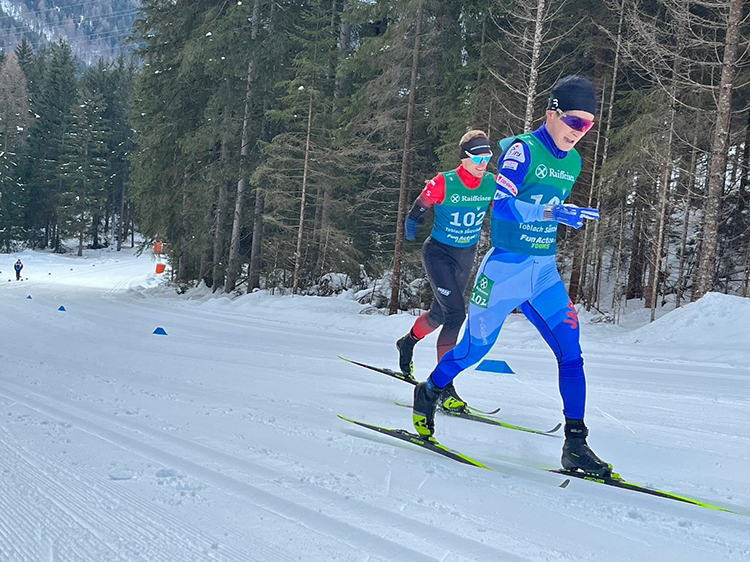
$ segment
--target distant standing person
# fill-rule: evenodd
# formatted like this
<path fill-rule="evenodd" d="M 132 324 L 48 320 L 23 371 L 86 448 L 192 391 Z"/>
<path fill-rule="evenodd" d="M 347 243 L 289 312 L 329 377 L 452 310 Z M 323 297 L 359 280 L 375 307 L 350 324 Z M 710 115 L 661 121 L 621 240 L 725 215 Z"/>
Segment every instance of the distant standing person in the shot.
<path fill-rule="evenodd" d="M 20 280 L 21 278 L 21 272 L 23 268 L 23 265 L 20 259 L 18 259 L 14 266 L 14 269 L 16 273 L 16 280 Z"/>
<path fill-rule="evenodd" d="M 405 236 L 407 240 L 415 241 L 418 225 L 424 222 L 424 216 L 428 208 L 434 207 L 434 224 L 431 234 L 424 243 L 422 253 L 424 266 L 434 297 L 430 310 L 419 317 L 409 332 L 397 341 L 400 369 L 408 377 L 413 378 L 413 351 L 415 344 L 442 325 L 437 342 L 437 360 L 455 346 L 460 329 L 466 316 L 464 294 L 474 262 L 477 244 L 485 217 L 495 192 L 495 176 L 485 170 L 493 155 L 487 135 L 479 130 L 470 130 L 459 141 L 459 156 L 461 163 L 456 169 L 438 174 L 427 183 L 405 219 Z M 441 405 L 448 410 L 463 410 L 467 405 L 457 394 L 453 385 L 449 384 L 442 393 Z"/>
<path fill-rule="evenodd" d="M 443 357 L 426 381 L 417 385 L 414 394 L 413 421 L 418 434 L 432 438 L 436 405 L 444 390 L 458 374 L 480 361 L 492 348 L 507 317 L 517 307 L 530 320 L 555 354 L 558 364 L 558 378 L 565 419 L 565 439 L 561 460 L 563 468 L 601 476 L 611 475 L 611 466 L 594 454 L 587 443 L 588 430 L 584 422 L 586 387 L 577 313 L 559 273 L 556 262 L 556 244 L 558 223 L 579 229 L 588 220 L 599 220 L 599 210 L 565 204 L 582 167 L 581 157 L 574 147 L 594 124 L 597 102 L 594 87 L 588 80 L 579 76 L 567 76 L 553 87 L 547 106 L 546 121 L 538 130 L 500 142 L 504 152 L 500 159 L 496 194 L 492 214 L 492 247 L 482 262 L 470 301 L 467 325 L 461 342 Z"/>

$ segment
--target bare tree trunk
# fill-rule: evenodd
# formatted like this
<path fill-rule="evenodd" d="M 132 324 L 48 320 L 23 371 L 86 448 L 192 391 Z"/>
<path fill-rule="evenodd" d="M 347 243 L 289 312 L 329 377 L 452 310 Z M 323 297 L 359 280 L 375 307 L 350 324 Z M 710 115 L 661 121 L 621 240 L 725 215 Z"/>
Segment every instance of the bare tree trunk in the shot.
<path fill-rule="evenodd" d="M 744 260 L 744 276 L 741 291 L 741 297 L 748 297 L 748 291 L 750 287 L 750 241 L 747 244 Z"/>
<path fill-rule="evenodd" d="M 644 206 L 641 193 L 643 190 L 643 186 L 639 184 L 635 186 L 636 192 L 636 203 L 633 210 L 633 235 L 630 252 L 630 263 L 629 267 L 626 294 L 626 299 L 643 298 L 644 256 Z"/>
<path fill-rule="evenodd" d="M 692 300 L 697 300 L 713 288 L 715 271 L 721 199 L 724 186 L 727 160 L 727 149 L 732 110 L 732 99 L 739 41 L 739 25 L 742 18 L 743 0 L 730 0 L 727 21 L 725 45 L 717 110 L 717 116 L 711 150 L 711 158 L 709 168 L 709 180 L 707 198 L 703 209 L 704 219 L 701 254 L 696 281 L 696 285 L 692 295 Z"/>
<path fill-rule="evenodd" d="M 313 74 L 308 107 L 308 114 L 303 172 L 298 230 L 296 247 L 295 252 L 295 260 L 292 289 L 292 294 L 297 294 L 299 283 L 299 275 L 301 260 L 301 253 L 305 220 L 306 204 L 307 182 L 309 168 L 311 145 L 311 137 L 313 117 L 313 104 L 314 98 L 313 94 L 315 78 Z M 313 63 L 314 65 L 317 53 L 317 43 L 313 56 Z"/>
<path fill-rule="evenodd" d="M 316 270 L 319 276 L 324 274 L 327 246 L 330 231 L 328 227 L 328 211 L 329 201 L 328 190 L 322 185 L 318 195 L 318 206 L 316 210 L 318 224 L 317 257 Z"/>
<path fill-rule="evenodd" d="M 488 13 L 485 13 L 482 22 L 482 27 L 479 51 L 480 62 L 477 74 L 475 90 L 477 97 L 480 97 L 483 85 L 483 71 L 485 63 L 485 50 Z M 492 95 L 487 95 L 487 103 L 474 103 L 474 114 L 473 123 L 481 123 L 483 119 L 479 114 L 485 112 L 485 105 L 487 108 L 487 126 L 484 130 L 488 133 L 488 138 L 491 138 L 491 124 L 492 102 Z"/>
<path fill-rule="evenodd" d="M 225 292 L 230 292 L 235 290 L 239 267 L 238 263 L 242 222 L 244 213 L 244 199 L 247 183 L 246 159 L 249 153 L 249 129 L 251 98 L 254 69 L 254 63 L 252 59 L 248 65 L 248 69 L 245 105 L 241 138 L 241 165 L 240 178 L 237 184 L 235 205 L 229 255 L 228 259 Z"/>
<path fill-rule="evenodd" d="M 613 110 L 621 56 L 622 40 L 622 31 L 624 19 L 624 0 L 620 5 L 619 18 L 614 60 L 612 70 L 612 75 L 607 108 L 606 128 L 603 134 L 603 142 L 601 160 L 599 167 L 603 168 L 606 164 L 608 156 L 609 141 L 613 118 Z M 589 197 L 589 207 L 595 200 L 600 202 L 604 179 L 602 175 L 597 176 L 596 158 L 591 183 L 592 187 L 596 183 L 593 200 Z M 599 244 L 600 222 L 596 221 L 591 226 L 594 250 L 598 248 Z M 601 296 L 598 288 L 601 280 L 601 271 L 600 266 L 595 272 L 595 278 L 599 281 L 595 281 L 595 296 L 592 300 L 597 306 Z M 585 232 L 584 249 L 588 239 L 589 226 L 587 226 Z M 599 255 L 598 263 L 602 264 L 603 248 Z M 599 144 L 597 137 L 597 149 Z M 604 110 L 602 106 L 602 115 Z"/>
<path fill-rule="evenodd" d="M 213 278 L 208 275 L 209 266 L 212 261 L 212 257 L 211 238 L 213 234 L 214 215 L 216 210 L 215 205 L 211 204 L 208 208 L 205 214 L 203 228 L 208 234 L 206 242 L 201 254 L 201 258 L 199 268 L 198 279 L 203 281 L 209 287 L 213 287 Z"/>
<path fill-rule="evenodd" d="M 401 254 L 402 255 L 404 223 L 406 212 L 409 169 L 409 161 L 412 139 L 413 126 L 415 117 L 416 94 L 419 63 L 424 5 L 425 1 L 420 0 L 417 8 L 415 41 L 414 45 L 407 112 L 404 146 L 402 157 L 402 162 L 396 232 L 393 272 L 389 313 L 396 314 L 399 310 Z"/>
<path fill-rule="evenodd" d="M 255 289 L 260 287 L 260 275 L 262 264 L 263 250 L 265 195 L 262 186 L 256 186 L 251 253 L 247 289 L 249 293 Z M 264 113 L 263 122 L 261 128 L 261 137 L 264 141 L 269 142 L 271 138 L 267 124 L 268 120 L 266 111 L 269 107 L 269 101 L 264 99 Z"/>
<path fill-rule="evenodd" d="M 675 307 L 680 308 L 683 295 L 683 290 L 686 284 L 684 279 L 686 260 L 686 252 L 689 229 L 692 194 L 692 191 L 694 186 L 696 171 L 698 150 L 696 146 L 697 142 L 697 131 L 694 137 L 690 164 L 687 181 L 685 183 L 686 191 L 684 199 L 683 226 L 680 245 L 680 254 L 678 270 L 677 287 L 675 303 Z"/>
<path fill-rule="evenodd" d="M 212 270 L 211 274 L 213 281 L 213 292 L 216 292 L 222 284 L 225 272 L 224 267 L 224 219 L 227 209 L 228 184 L 221 180 L 218 190 L 217 204 L 215 212 L 213 228 L 214 232 L 213 246 L 211 254 Z"/>
<path fill-rule="evenodd" d="M 228 188 L 228 183 L 222 179 L 219 183 L 217 201 L 215 212 L 213 228 L 212 267 L 212 289 L 215 293 L 223 282 L 224 272 L 224 265 L 223 261 L 224 253 L 224 223 L 227 204 Z M 228 133 L 231 122 L 231 117 L 229 108 L 225 105 L 224 114 L 224 123 L 222 135 L 221 158 L 222 168 L 225 168 L 229 159 L 229 144 Z"/>
<path fill-rule="evenodd" d="M 650 309 L 650 321 L 654 322 L 655 318 L 658 291 L 660 283 L 660 277 L 667 218 L 666 213 L 673 168 L 672 155 L 674 132 L 675 109 L 673 100 L 674 90 L 671 94 L 670 106 L 669 129 L 664 149 L 663 166 L 663 173 L 660 179 L 659 206 L 656 222 L 651 260 L 652 266 L 649 271 L 649 280 L 647 286 L 647 295 L 645 306 Z"/>
<path fill-rule="evenodd" d="M 747 117 L 744 141 L 744 147 L 742 159 L 742 167 L 740 173 L 740 183 L 739 187 L 740 199 L 743 204 L 743 209 L 746 209 L 749 204 L 750 206 L 750 194 L 747 189 L 750 185 L 750 110 L 747 110 Z"/>
<path fill-rule="evenodd" d="M 124 180 L 122 183 L 121 195 L 120 212 L 117 236 L 117 245 L 116 250 L 121 252 L 123 241 L 126 235 L 127 229 L 125 213 L 126 207 L 126 182 Z"/>
<path fill-rule="evenodd" d="M 672 77 L 669 88 L 669 128 L 666 139 L 662 161 L 662 168 L 663 172 L 660 180 L 659 207 L 656 223 L 652 257 L 652 262 L 645 305 L 650 308 L 650 322 L 655 320 L 662 264 L 662 256 L 667 228 L 667 211 L 673 171 L 673 160 L 677 96 L 677 81 L 682 71 L 681 59 L 687 30 L 687 14 L 681 14 L 677 23 L 678 28 L 672 70 Z M 687 10 L 687 4 L 681 8 Z"/>
<path fill-rule="evenodd" d="M 244 212 L 244 199 L 247 183 L 246 159 L 249 153 L 249 140 L 250 116 L 255 70 L 255 54 L 253 53 L 248 63 L 244 111 L 241 138 L 241 148 L 240 152 L 241 160 L 240 178 L 237 184 L 236 197 L 231 238 L 226 277 L 225 292 L 232 292 L 235 288 L 239 270 L 238 264 L 241 232 Z M 253 40 L 257 39 L 260 0 L 255 0 L 253 11 L 253 18 L 251 36 Z"/>
<path fill-rule="evenodd" d="M 586 281 L 588 269 L 588 263 L 587 256 L 589 248 L 589 229 L 587 224 L 583 232 L 582 242 L 580 250 L 580 261 L 577 273 L 574 267 L 574 272 L 571 276 L 571 286 L 569 292 L 571 298 L 574 302 L 578 302 L 580 296 L 583 298 L 586 310 L 590 310 L 594 299 L 592 294 L 594 291 L 592 284 L 587 286 Z M 597 128 L 594 154 L 592 168 L 592 176 L 589 188 L 587 206 L 592 207 L 597 198 L 596 191 L 596 179 L 599 156 L 599 148 L 602 140 L 601 135 L 601 130 Z M 600 109 L 599 121 L 602 121 L 604 106 L 602 105 Z M 593 234 L 595 225 L 592 225 L 592 232 Z M 596 257 L 596 246 L 594 246 L 594 252 Z"/>
<path fill-rule="evenodd" d="M 745 137 L 744 142 L 743 161 L 740 182 L 740 197 L 743 204 L 743 209 L 747 209 L 750 204 L 750 193 L 748 193 L 748 185 L 750 185 L 750 109 L 748 113 Z M 741 297 L 748 297 L 750 286 L 750 239 L 747 240 L 744 261 L 744 271 L 741 289 Z"/>
<path fill-rule="evenodd" d="M 92 221 L 92 247 L 97 250 L 100 246 L 99 237 L 99 224 L 102 218 L 98 214 L 94 214 Z M 106 232 L 106 225 L 105 230 Z"/>
<path fill-rule="evenodd" d="M 262 260 L 262 238 L 264 205 L 265 201 L 264 195 L 260 187 L 256 191 L 256 199 L 254 209 L 253 238 L 252 237 L 250 268 L 249 272 L 248 289 L 249 292 L 256 288 L 260 288 L 260 272 Z"/>
<path fill-rule="evenodd" d="M 314 251 L 314 257 L 315 265 L 313 268 L 316 276 L 318 274 L 320 262 L 320 255 L 323 227 L 323 209 L 325 194 L 325 186 L 322 184 L 318 184 L 315 197 L 315 212 L 313 220 L 313 227 L 312 240 Z"/>
<path fill-rule="evenodd" d="M 529 72 L 528 88 L 526 102 L 526 106 L 524 118 L 524 133 L 531 130 L 533 121 L 534 103 L 536 96 L 539 71 L 539 64 L 541 53 L 543 34 L 543 25 L 545 17 L 545 0 L 537 0 L 536 17 L 535 21 L 534 34 Z"/>
<path fill-rule="evenodd" d="M 83 254 L 84 229 L 83 227 L 84 217 L 82 213 L 80 217 L 81 225 L 79 231 L 78 249 L 77 256 L 81 257 Z"/>
<path fill-rule="evenodd" d="M 574 303 L 578 301 L 581 294 L 582 261 L 582 256 L 581 249 L 578 248 L 574 248 L 571 269 L 570 279 L 568 287 L 568 293 L 570 298 Z M 570 237 L 575 237 L 576 239 L 574 243 L 577 245 L 577 238 L 574 234 L 570 234 Z"/>
<path fill-rule="evenodd" d="M 189 249 L 190 231 L 190 227 L 187 209 L 188 203 L 187 191 L 185 185 L 187 178 L 187 173 L 185 173 L 180 185 L 182 193 L 182 214 L 180 238 L 179 246 L 180 250 L 178 262 L 177 277 L 176 282 L 188 282 Z"/>
<path fill-rule="evenodd" d="M 624 201 L 622 206 L 620 206 L 619 223 L 619 233 L 615 257 L 614 289 L 613 291 L 612 306 L 615 316 L 618 316 L 619 303 L 623 293 L 620 290 L 620 280 L 622 261 L 622 256 L 624 237 L 625 213 Z"/>

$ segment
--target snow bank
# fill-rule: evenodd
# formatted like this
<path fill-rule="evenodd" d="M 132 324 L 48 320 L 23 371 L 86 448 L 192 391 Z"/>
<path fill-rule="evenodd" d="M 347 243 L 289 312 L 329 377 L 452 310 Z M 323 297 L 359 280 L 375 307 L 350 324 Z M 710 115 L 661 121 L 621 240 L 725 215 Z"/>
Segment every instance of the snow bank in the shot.
<path fill-rule="evenodd" d="M 743 348 L 748 345 L 750 330 L 750 299 L 716 293 L 709 293 L 697 301 L 675 310 L 652 323 L 630 332 L 630 336 L 635 342 L 652 343 L 693 343 L 707 346 L 732 349 Z"/>

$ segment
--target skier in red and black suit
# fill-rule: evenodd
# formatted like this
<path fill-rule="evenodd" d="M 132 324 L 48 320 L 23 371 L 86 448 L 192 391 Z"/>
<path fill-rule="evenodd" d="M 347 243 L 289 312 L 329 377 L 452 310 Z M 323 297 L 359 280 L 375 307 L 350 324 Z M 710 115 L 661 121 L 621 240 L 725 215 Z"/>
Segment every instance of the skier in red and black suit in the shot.
<path fill-rule="evenodd" d="M 405 221 L 405 238 L 410 241 L 416 240 L 417 224 L 423 223 L 427 209 L 433 206 L 435 215 L 433 229 L 423 246 L 423 263 L 434 297 L 430 310 L 419 317 L 408 334 L 397 340 L 400 368 L 404 374 L 413 379 L 413 350 L 416 343 L 442 325 L 437 344 L 437 361 L 455 346 L 459 332 L 466 316 L 464 294 L 475 258 L 476 248 L 484 220 L 495 193 L 495 176 L 485 170 L 493 154 L 487 135 L 478 129 L 466 133 L 459 142 L 461 165 L 454 170 L 440 173 L 429 181 L 415 202 Z M 457 394 L 453 385 L 449 385 L 442 394 L 441 407 L 452 410 L 465 410 L 466 404 Z"/>

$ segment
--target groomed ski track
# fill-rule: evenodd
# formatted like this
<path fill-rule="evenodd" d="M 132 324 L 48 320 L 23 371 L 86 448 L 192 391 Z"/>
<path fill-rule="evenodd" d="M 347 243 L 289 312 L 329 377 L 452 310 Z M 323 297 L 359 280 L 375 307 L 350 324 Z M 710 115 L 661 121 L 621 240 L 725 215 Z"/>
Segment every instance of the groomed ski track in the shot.
<path fill-rule="evenodd" d="M 11 561 L 271 561 L 509 561 L 743 560 L 750 556 L 748 519 L 576 482 L 560 490 L 558 475 L 531 477 L 532 468 L 493 474 L 364 435 L 335 418 L 338 411 L 359 413 L 375 423 L 406 427 L 409 415 L 392 401 L 409 399 L 411 386 L 367 374 L 338 360 L 337 355 L 365 349 L 362 360 L 393 358 L 393 341 L 410 319 L 366 318 L 342 300 L 255 296 L 245 307 L 224 299 L 189 299 L 155 289 L 149 258 L 92 253 L 86 261 L 34 253 L 39 262 L 25 259 L 29 281 L 6 284 L 0 296 L 3 332 L 0 356 L 0 559 Z M 705 365 L 688 361 L 615 357 L 588 345 L 587 366 L 590 371 L 592 444 L 626 476 L 672 490 L 739 504 L 750 505 L 750 486 L 737 476 L 750 460 L 750 438 L 746 435 L 748 378 L 742 368 L 714 363 L 704 379 Z M 560 420 L 554 380 L 543 347 L 508 351 L 503 355 L 523 377 L 503 378 L 473 373 L 458 381 L 459 389 L 480 407 L 502 401 L 504 415 L 521 424 L 543 426 Z M 442 416 L 437 421 L 441 442 L 499 464 L 518 455 L 535 463 L 555 463 L 562 440 L 504 431 Z M 425 375 L 434 353 L 434 341 L 417 351 L 417 374 Z M 152 336 L 155 327 L 164 326 L 169 336 Z"/>

